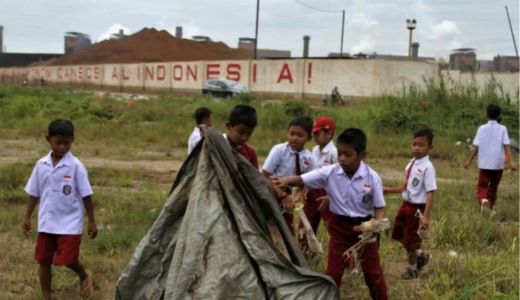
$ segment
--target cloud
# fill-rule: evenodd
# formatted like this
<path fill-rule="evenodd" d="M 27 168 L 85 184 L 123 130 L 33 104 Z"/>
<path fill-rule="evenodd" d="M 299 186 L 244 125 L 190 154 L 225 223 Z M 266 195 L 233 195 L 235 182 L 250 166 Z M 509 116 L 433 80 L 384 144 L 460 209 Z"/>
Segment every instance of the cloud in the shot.
<path fill-rule="evenodd" d="M 175 35 L 176 30 L 176 26 L 181 26 L 182 28 L 183 34 L 183 38 L 186 39 L 190 39 L 195 35 L 200 35 L 201 32 L 199 28 L 193 20 L 186 20 L 188 21 L 181 24 L 173 26 L 170 26 L 167 30 L 170 34 Z"/>
<path fill-rule="evenodd" d="M 375 51 L 376 44 L 375 33 L 378 25 L 377 21 L 366 14 L 357 12 L 350 17 L 351 18 L 348 31 L 355 33 L 349 38 L 354 41 L 355 41 L 353 46 L 350 47 L 351 54 L 356 54 L 361 52 L 366 53 L 371 53 Z"/>
<path fill-rule="evenodd" d="M 373 40 L 369 39 L 361 39 L 356 45 L 351 48 L 351 54 L 365 53 L 365 54 L 369 53 L 373 53 L 375 49 L 375 43 Z"/>
<path fill-rule="evenodd" d="M 124 30 L 124 33 L 127 34 L 131 34 L 132 32 L 129 28 L 121 24 L 117 23 L 114 23 L 111 25 L 101 34 L 100 35 L 97 41 L 98 42 L 108 39 L 110 39 L 111 35 L 115 33 L 118 33 L 120 29 Z"/>
<path fill-rule="evenodd" d="M 439 10 L 439 6 L 427 4 L 424 0 L 416 0 L 411 6 L 410 15 L 418 21 L 417 28 L 414 32 L 414 40 L 420 43 L 422 49 L 420 52 L 425 53 L 419 55 L 429 55 L 437 57 L 444 57 L 448 56 L 451 50 L 457 48 L 461 48 L 461 32 L 455 21 L 449 20 L 450 19 L 439 20 L 435 11 Z M 451 14 L 444 14 L 444 18 L 450 18 Z"/>
<path fill-rule="evenodd" d="M 438 23 L 430 25 L 428 37 L 427 37 L 431 44 L 434 55 L 438 56 L 444 56 L 449 53 L 451 49 L 459 48 L 461 44 L 460 42 L 461 32 L 455 23 L 451 21 L 445 20 Z"/>

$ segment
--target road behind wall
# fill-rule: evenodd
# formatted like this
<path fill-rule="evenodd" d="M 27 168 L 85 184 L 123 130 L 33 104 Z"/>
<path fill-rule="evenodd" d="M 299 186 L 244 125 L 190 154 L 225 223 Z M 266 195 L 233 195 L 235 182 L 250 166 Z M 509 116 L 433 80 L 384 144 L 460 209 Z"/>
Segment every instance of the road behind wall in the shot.
<path fill-rule="evenodd" d="M 171 92 L 180 91 L 188 91 L 199 92 L 204 81 L 208 79 L 225 78 L 238 81 L 255 93 L 288 95 L 295 98 L 318 97 L 329 94 L 333 87 L 337 85 L 342 95 L 358 97 L 371 97 L 387 93 L 399 92 L 403 87 L 412 83 L 423 87 L 425 78 L 437 75 L 439 68 L 436 63 L 377 60 L 296 59 L 287 60 L 237 60 L 215 61 L 173 62 L 59 66 L 43 66 L 20 68 L 0 68 L 0 83 L 9 84 L 20 84 L 25 76 L 31 84 L 38 83 L 43 78 L 46 82 L 60 85 L 93 86 L 121 90 L 154 90 Z M 463 73 L 456 71 L 441 71 L 443 75 L 463 84 L 475 84 L 483 88 L 492 77 L 501 84 L 505 93 L 518 101 L 519 89 L 519 73 Z"/>

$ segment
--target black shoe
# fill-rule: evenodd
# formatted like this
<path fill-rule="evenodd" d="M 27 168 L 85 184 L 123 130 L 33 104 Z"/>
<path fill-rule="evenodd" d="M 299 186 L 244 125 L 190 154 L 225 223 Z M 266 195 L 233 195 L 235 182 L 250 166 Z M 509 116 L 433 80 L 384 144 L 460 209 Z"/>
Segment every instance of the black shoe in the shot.
<path fill-rule="evenodd" d="M 422 252 L 418 255 L 417 260 L 417 270 L 421 270 L 428 264 L 430 257 L 430 255 L 424 252 Z"/>
<path fill-rule="evenodd" d="M 408 280 L 418 278 L 419 275 L 419 271 L 416 269 L 411 269 L 407 267 L 402 275 L 402 279 Z"/>

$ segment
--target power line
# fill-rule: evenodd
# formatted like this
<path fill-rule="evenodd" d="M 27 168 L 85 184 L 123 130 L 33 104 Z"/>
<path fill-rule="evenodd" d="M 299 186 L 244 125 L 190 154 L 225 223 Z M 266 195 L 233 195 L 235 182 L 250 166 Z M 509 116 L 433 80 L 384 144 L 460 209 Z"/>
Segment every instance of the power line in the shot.
<path fill-rule="evenodd" d="M 342 10 L 329 10 L 316 7 L 310 5 L 305 3 L 300 0 L 293 0 L 296 2 L 310 9 L 311 9 L 322 12 L 327 13 L 338 13 L 344 11 Z"/>
<path fill-rule="evenodd" d="M 343 57 L 343 40 L 344 36 L 345 18 L 345 10 L 332 10 L 324 9 L 313 6 L 310 5 L 300 0 L 294 0 L 295 2 L 308 8 L 311 9 L 321 12 L 328 13 L 342 13 L 342 22 L 341 33 L 340 52 L 340 57 Z"/>

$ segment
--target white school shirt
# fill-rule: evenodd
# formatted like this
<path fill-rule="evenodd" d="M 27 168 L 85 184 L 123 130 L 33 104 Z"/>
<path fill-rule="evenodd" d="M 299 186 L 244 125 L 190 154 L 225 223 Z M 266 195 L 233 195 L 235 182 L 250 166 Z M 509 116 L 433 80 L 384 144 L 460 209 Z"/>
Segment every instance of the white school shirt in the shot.
<path fill-rule="evenodd" d="M 198 126 L 194 128 L 194 129 L 190 135 L 188 141 L 188 155 L 190 154 L 201 139 L 201 132 L 199 127 Z"/>
<path fill-rule="evenodd" d="M 405 177 L 413 161 L 412 169 L 410 173 L 405 191 L 402 192 L 402 196 L 403 200 L 415 204 L 426 204 L 426 196 L 427 192 L 433 191 L 437 190 L 436 179 L 436 172 L 435 168 L 429 159 L 429 156 L 425 156 L 420 159 L 411 160 L 407 165 L 405 169 Z"/>
<path fill-rule="evenodd" d="M 319 145 L 314 146 L 312 152 L 313 155 L 315 160 L 315 164 L 316 168 L 320 168 L 324 166 L 333 164 L 337 162 L 337 150 L 332 140 L 324 147 L 321 151 Z"/>
<path fill-rule="evenodd" d="M 296 152 L 289 146 L 288 141 L 284 143 L 275 145 L 269 153 L 262 167 L 262 169 L 274 176 L 281 177 L 296 175 L 295 154 Z M 302 174 L 314 169 L 315 165 L 314 159 L 311 152 L 304 148 L 302 151 L 298 152 L 300 157 L 300 168 Z"/>
<path fill-rule="evenodd" d="M 313 189 L 320 188 L 324 188 L 330 201 L 329 207 L 331 212 L 335 214 L 350 217 L 365 217 L 374 215 L 374 208 L 380 208 L 385 207 L 385 202 L 383 192 L 382 180 L 376 172 L 362 161 L 358 169 L 351 180 L 346 174 L 339 163 L 322 167 L 301 175 L 302 180 L 306 186 Z"/>
<path fill-rule="evenodd" d="M 81 162 L 68 151 L 57 164 L 53 168 L 51 153 L 43 157 L 37 162 L 25 187 L 25 192 L 32 197 L 39 198 L 38 221 L 38 232 L 42 232 L 54 234 L 65 234 L 78 235 L 82 234 L 83 229 L 84 207 L 83 198 L 92 195 L 92 189 L 89 182 L 87 170 Z"/>
<path fill-rule="evenodd" d="M 507 128 L 494 120 L 489 120 L 487 124 L 481 125 L 478 129 L 475 137 L 473 143 L 474 146 L 478 146 L 478 165 L 479 169 L 496 170 L 502 170 L 504 167 L 504 145 L 509 145 L 510 143 L 508 135 Z"/>

